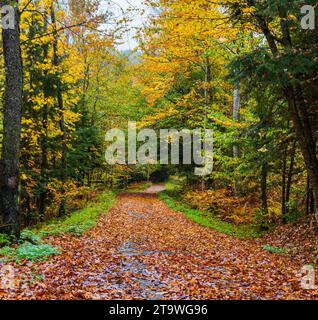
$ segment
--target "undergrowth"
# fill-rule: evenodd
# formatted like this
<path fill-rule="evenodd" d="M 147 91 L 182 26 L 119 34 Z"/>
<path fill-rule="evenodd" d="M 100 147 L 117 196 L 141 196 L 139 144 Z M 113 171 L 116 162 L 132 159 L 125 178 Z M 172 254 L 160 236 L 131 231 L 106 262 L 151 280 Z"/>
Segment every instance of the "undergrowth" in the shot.
<path fill-rule="evenodd" d="M 182 197 L 180 196 L 180 192 L 181 186 L 172 181 L 171 181 L 166 184 L 166 191 L 159 194 L 159 198 L 165 202 L 170 209 L 184 213 L 186 217 L 195 222 L 205 227 L 211 228 L 222 233 L 234 236 L 238 238 L 256 238 L 261 236 L 262 232 L 258 230 L 259 229 L 252 225 L 235 225 L 228 222 L 222 220 L 209 212 L 193 209 L 183 203 L 182 202 Z"/>
<path fill-rule="evenodd" d="M 150 182 L 144 182 L 146 183 L 142 183 L 134 184 L 128 187 L 126 191 L 129 193 L 137 193 L 142 192 L 146 190 L 152 186 L 152 183 Z"/>
<path fill-rule="evenodd" d="M 46 224 L 42 225 L 37 228 L 32 230 L 36 235 L 42 238 L 48 236 L 53 235 L 58 236 L 64 234 L 71 234 L 76 236 L 80 236 L 97 225 L 98 220 L 101 215 L 108 212 L 108 211 L 113 205 L 115 200 L 116 194 L 113 192 L 108 191 L 103 193 L 97 197 L 94 201 L 85 208 L 78 211 L 63 219 L 56 219 Z"/>
<path fill-rule="evenodd" d="M 22 261 L 27 260 L 35 262 L 46 260 L 49 256 L 60 254 L 62 248 L 56 247 L 51 246 L 53 245 L 43 243 L 37 244 L 33 244 L 28 242 L 24 242 L 19 245 L 15 247 L 11 247 L 7 246 L 0 249 L 0 262 L 6 263 L 14 261 L 18 263 Z"/>
<path fill-rule="evenodd" d="M 11 240 L 7 235 L 0 234 L 0 262 L 14 261 L 19 262 L 23 260 L 38 261 L 44 260 L 53 255 L 60 254 L 61 248 L 53 246 L 44 242 L 45 237 L 53 235 L 58 236 L 65 234 L 71 234 L 76 236 L 80 236 L 97 225 L 99 217 L 110 209 L 113 205 L 115 200 L 116 194 L 115 192 L 105 192 L 100 195 L 90 204 L 85 208 L 78 211 L 63 219 L 56 219 L 48 223 L 39 225 L 34 228 L 22 230 L 21 236 L 19 244 L 14 246 L 10 246 Z"/>

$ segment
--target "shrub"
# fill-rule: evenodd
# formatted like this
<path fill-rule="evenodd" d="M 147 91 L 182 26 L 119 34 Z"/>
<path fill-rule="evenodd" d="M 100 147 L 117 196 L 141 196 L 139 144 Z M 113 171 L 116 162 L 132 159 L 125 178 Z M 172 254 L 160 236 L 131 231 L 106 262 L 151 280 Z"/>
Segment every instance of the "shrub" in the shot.
<path fill-rule="evenodd" d="M 0 232 L 0 247 L 4 247 L 10 245 L 11 241 L 11 240 L 10 236 L 9 236 L 5 234 L 1 234 Z"/>
<path fill-rule="evenodd" d="M 21 237 L 20 239 L 25 242 L 29 242 L 36 245 L 37 244 L 41 244 L 42 242 L 41 237 L 33 231 L 31 230 L 26 229 L 21 232 Z"/>
<path fill-rule="evenodd" d="M 111 192 L 105 192 L 97 197 L 96 201 L 91 203 L 91 205 L 85 208 L 74 213 L 62 220 L 54 220 L 50 223 L 41 227 L 38 233 L 42 236 L 55 235 L 59 235 L 67 233 L 77 236 L 81 236 L 83 234 L 87 231 L 95 227 L 98 221 L 98 219 L 102 214 L 107 213 L 112 206 L 114 202 L 115 198 L 115 193 Z"/>
<path fill-rule="evenodd" d="M 24 260 L 39 261 L 47 259 L 50 256 L 55 255 L 60 253 L 60 249 L 47 244 L 35 245 L 27 243 L 25 243 L 17 248 L 14 253 L 14 257 L 18 260 Z"/>
<path fill-rule="evenodd" d="M 254 227 L 250 225 L 236 226 L 228 222 L 222 220 L 211 213 L 198 210 L 192 209 L 180 202 L 179 199 L 173 198 L 169 192 L 163 192 L 159 194 L 160 199 L 164 201 L 169 208 L 175 211 L 182 212 L 191 220 L 205 227 L 211 228 L 222 233 L 234 236 L 238 238 L 253 238 L 258 237 L 261 235 Z"/>

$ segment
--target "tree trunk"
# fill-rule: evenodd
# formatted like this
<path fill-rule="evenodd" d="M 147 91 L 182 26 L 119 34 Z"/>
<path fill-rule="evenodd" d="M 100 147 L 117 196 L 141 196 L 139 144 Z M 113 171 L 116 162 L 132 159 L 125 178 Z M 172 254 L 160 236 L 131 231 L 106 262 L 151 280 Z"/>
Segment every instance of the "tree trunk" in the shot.
<path fill-rule="evenodd" d="M 282 197 L 281 201 L 282 207 L 282 215 L 284 219 L 286 215 L 286 189 L 287 171 L 287 160 L 288 146 L 286 146 L 284 151 L 283 154 L 283 160 L 282 179 Z"/>
<path fill-rule="evenodd" d="M 210 88 L 211 78 L 211 70 L 210 61 L 208 57 L 206 57 L 205 62 L 205 77 L 204 96 L 204 131 L 207 127 L 208 113 L 208 109 L 211 102 L 212 96 Z M 204 191 L 206 190 L 206 181 L 204 176 L 203 175 L 201 182 L 201 190 Z"/>
<path fill-rule="evenodd" d="M 39 212 L 40 220 L 42 223 L 45 219 L 45 211 L 47 199 L 47 183 L 46 183 L 48 168 L 48 106 L 46 102 L 43 107 L 42 114 L 42 130 L 41 139 L 41 176 L 46 185 L 42 185 L 42 189 L 39 199 Z M 46 85 L 44 85 L 43 90 L 45 98 L 49 98 L 49 93 Z M 43 60 L 48 59 L 48 45 L 44 49 Z M 45 16 L 44 21 L 44 28 L 43 33 L 46 34 L 47 32 L 47 19 Z M 47 72 L 45 72 L 45 77 L 47 77 Z"/>
<path fill-rule="evenodd" d="M 11 234 L 18 238 L 20 231 L 19 196 L 19 167 L 20 145 L 21 119 L 22 107 L 23 73 L 20 42 L 20 34 L 18 4 L 18 0 L 0 1 L 0 6 L 14 4 L 15 6 L 15 18 L 14 29 L 3 29 L 2 33 L 3 45 L 3 50 L 5 65 L 5 78 L 4 109 L 3 134 L 0 180 L 0 213 L 1 217 L 0 226 L 0 232 Z"/>
<path fill-rule="evenodd" d="M 310 213 L 310 206 L 311 196 L 310 179 L 308 174 L 307 178 L 306 189 L 306 215 L 309 215 Z"/>
<path fill-rule="evenodd" d="M 268 213 L 268 206 L 267 187 L 267 182 L 268 170 L 268 166 L 269 165 L 265 164 L 262 166 L 261 175 L 261 203 L 263 215 Z"/>
<path fill-rule="evenodd" d="M 235 84 L 234 95 L 233 114 L 233 120 L 236 122 L 238 122 L 240 118 L 240 105 L 241 107 L 240 98 L 241 92 L 239 83 L 237 83 Z M 240 155 L 240 150 L 238 145 L 234 145 L 233 150 L 233 154 L 235 158 L 238 158 Z"/>
<path fill-rule="evenodd" d="M 300 143 L 300 147 L 303 155 L 308 173 L 310 178 L 312 190 L 314 195 L 315 201 L 315 216 L 318 223 L 318 205 L 317 201 L 318 197 L 318 162 L 316 154 L 316 144 L 308 118 L 307 111 L 303 109 L 306 108 L 306 103 L 299 96 L 296 103 L 295 91 L 291 87 L 287 87 L 286 91 L 289 107 L 289 111 L 292 119 L 297 137 Z"/>
<path fill-rule="evenodd" d="M 57 88 L 57 101 L 60 118 L 59 125 L 60 125 L 60 129 L 62 133 L 62 139 L 61 143 L 62 147 L 61 172 L 62 191 L 61 189 L 62 199 L 60 204 L 59 213 L 60 218 L 65 215 L 65 207 L 66 203 L 65 194 L 65 185 L 67 178 L 67 158 L 66 160 L 67 152 L 67 138 L 65 125 L 64 112 L 64 105 L 61 86 L 61 81 L 58 75 Z M 58 54 L 58 35 L 57 31 L 56 22 L 55 11 L 53 2 L 52 1 L 51 10 L 51 17 L 52 23 L 54 27 L 54 32 L 53 55 L 53 65 L 58 68 L 60 64 Z"/>
<path fill-rule="evenodd" d="M 295 128 L 297 138 L 300 140 L 302 153 L 303 154 L 312 185 L 315 201 L 315 217 L 318 224 L 318 161 L 316 152 L 317 150 L 316 143 L 316 139 L 313 133 L 312 126 L 309 117 L 307 104 L 303 95 L 303 89 L 299 83 L 294 85 L 290 85 L 285 88 L 285 90 L 289 106 L 289 111 L 291 115 Z M 284 46 L 288 51 L 292 49 L 292 42 L 287 17 L 288 13 L 288 2 L 280 4 L 279 8 L 280 21 L 282 34 L 282 41 Z"/>
<path fill-rule="evenodd" d="M 294 168 L 296 152 L 296 142 L 294 142 L 293 145 L 291 152 L 290 166 L 289 169 L 287 181 L 286 194 L 286 204 L 289 205 L 290 199 L 290 195 L 291 191 L 292 181 L 294 173 Z"/>
<path fill-rule="evenodd" d="M 240 98 L 241 92 L 240 87 L 240 83 L 238 82 L 236 83 L 235 84 L 234 94 L 233 113 L 233 120 L 236 122 L 238 122 L 240 118 L 240 106 L 241 108 Z M 237 143 L 233 147 L 233 154 L 234 158 L 239 158 L 240 156 L 240 149 Z M 238 195 L 240 191 L 240 181 L 238 177 L 234 184 L 234 189 L 235 195 Z"/>

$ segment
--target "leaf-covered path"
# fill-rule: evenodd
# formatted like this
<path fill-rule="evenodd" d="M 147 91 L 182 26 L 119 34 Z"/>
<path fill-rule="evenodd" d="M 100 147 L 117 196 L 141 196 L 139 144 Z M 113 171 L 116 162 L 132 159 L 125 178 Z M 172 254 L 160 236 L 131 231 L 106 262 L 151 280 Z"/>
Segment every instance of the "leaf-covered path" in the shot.
<path fill-rule="evenodd" d="M 43 281 L 39 281 L 32 287 L 25 282 L 20 293 L 16 293 L 20 299 L 181 299 L 264 299 L 268 298 L 281 299 L 314 298 L 313 292 L 301 291 L 299 277 L 301 266 L 286 257 L 271 254 L 263 250 L 256 242 L 237 239 L 200 226 L 186 219 L 183 214 L 171 211 L 155 195 L 157 189 L 152 188 L 142 194 L 124 194 L 120 195 L 114 208 L 106 215 L 102 217 L 97 228 L 80 238 L 68 236 L 49 239 L 53 244 L 63 246 L 64 253 L 36 265 L 27 265 L 21 268 L 21 280 L 25 276 L 30 279 L 30 273 L 43 276 Z"/>

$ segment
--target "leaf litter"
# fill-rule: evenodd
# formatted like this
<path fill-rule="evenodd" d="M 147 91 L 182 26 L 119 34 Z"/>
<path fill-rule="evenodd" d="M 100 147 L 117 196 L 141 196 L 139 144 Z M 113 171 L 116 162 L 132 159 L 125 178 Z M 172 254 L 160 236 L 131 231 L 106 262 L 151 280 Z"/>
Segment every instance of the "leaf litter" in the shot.
<path fill-rule="evenodd" d="M 97 227 L 80 237 L 70 235 L 52 236 L 47 239 L 50 244 L 62 248 L 62 253 L 45 261 L 19 264 L 14 265 L 19 284 L 14 292 L 0 291 L 0 299 L 60 299 L 70 300 L 77 299 L 149 299 L 192 299 L 196 300 L 205 299 L 318 299 L 318 290 L 307 291 L 301 289 L 300 282 L 302 276 L 301 271 L 303 261 L 287 256 L 273 254 L 264 250 L 257 240 L 241 240 L 201 226 L 189 220 L 181 213 L 172 211 L 152 192 L 136 194 L 130 193 L 119 195 L 116 204 L 107 215 L 102 216 Z"/>

